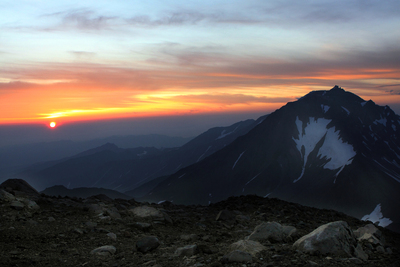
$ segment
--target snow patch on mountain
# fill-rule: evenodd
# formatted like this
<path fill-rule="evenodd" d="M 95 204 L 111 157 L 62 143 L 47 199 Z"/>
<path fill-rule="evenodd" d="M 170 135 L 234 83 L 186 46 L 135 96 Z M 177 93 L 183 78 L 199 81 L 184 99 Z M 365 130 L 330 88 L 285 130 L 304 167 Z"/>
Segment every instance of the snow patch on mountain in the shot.
<path fill-rule="evenodd" d="M 299 133 L 298 138 L 292 138 L 295 142 L 298 150 L 301 154 L 303 162 L 303 166 L 302 171 L 299 177 L 292 182 L 295 183 L 303 177 L 309 154 L 314 150 L 318 142 L 319 142 L 324 138 L 323 145 L 319 148 L 318 155 L 319 158 L 324 158 L 329 161 L 322 167 L 333 170 L 339 169 L 336 176 L 343 170 L 344 166 L 351 164 L 353 157 L 357 154 L 354 150 L 353 146 L 343 141 L 340 136 L 339 131 L 335 131 L 335 127 L 327 128 L 328 124 L 332 121 L 327 119 L 310 117 L 306 126 L 303 131 L 303 122 L 296 116 L 296 125 Z"/>
<path fill-rule="evenodd" d="M 385 126 L 386 128 L 387 119 L 386 118 L 382 118 L 382 115 L 381 115 L 379 120 L 375 120 L 373 123 L 376 125 L 379 123 Z"/>
<path fill-rule="evenodd" d="M 321 107 L 324 111 L 325 114 L 330 108 L 330 106 L 324 105 L 322 103 Z"/>
<path fill-rule="evenodd" d="M 378 204 L 373 211 L 369 214 L 362 217 L 361 220 L 366 221 L 370 221 L 373 223 L 379 222 L 378 225 L 382 227 L 385 227 L 391 224 L 393 221 L 388 218 L 384 218 L 382 213 L 381 210 L 381 204 Z"/>
<path fill-rule="evenodd" d="M 342 105 L 342 109 L 346 111 L 349 116 L 350 112 L 350 111 L 344 107 Z"/>
<path fill-rule="evenodd" d="M 226 134 L 226 130 L 223 130 L 220 135 L 220 136 L 216 138 L 216 140 L 221 139 L 233 133 L 237 130 L 238 126 L 232 131 L 227 133 Z"/>
<path fill-rule="evenodd" d="M 330 161 L 325 164 L 323 168 L 334 170 L 339 168 L 343 169 L 345 165 L 348 165 L 352 163 L 352 160 L 356 153 L 354 150 L 353 146 L 342 140 L 339 135 L 339 131 L 335 131 L 335 126 L 327 130 L 324 142 L 322 146 L 319 150 L 318 157 L 330 159 Z M 337 172 L 336 176 L 339 174 Z"/>
<path fill-rule="evenodd" d="M 235 162 L 232 168 L 232 171 L 241 157 L 245 152 L 244 150 L 239 156 Z"/>
<path fill-rule="evenodd" d="M 140 157 L 146 155 L 147 153 L 147 151 L 143 151 L 143 153 L 140 153 L 136 155 Z"/>
<path fill-rule="evenodd" d="M 365 101 L 361 103 L 360 103 L 363 108 L 364 106 L 367 102 Z"/>

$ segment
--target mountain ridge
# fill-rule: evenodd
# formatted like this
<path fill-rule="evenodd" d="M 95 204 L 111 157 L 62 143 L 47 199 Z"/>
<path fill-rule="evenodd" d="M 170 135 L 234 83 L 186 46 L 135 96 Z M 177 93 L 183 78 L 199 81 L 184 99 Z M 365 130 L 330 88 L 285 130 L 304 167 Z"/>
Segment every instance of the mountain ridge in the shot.
<path fill-rule="evenodd" d="M 33 166 L 20 173 L 20 177 L 25 179 L 38 188 L 44 188 L 55 185 L 63 185 L 69 188 L 82 187 L 101 187 L 126 192 L 133 197 L 140 196 L 147 192 L 133 190 L 147 182 L 164 175 L 170 174 L 181 168 L 202 160 L 208 156 L 231 142 L 237 137 L 246 133 L 255 125 L 261 122 L 266 117 L 263 116 L 256 120 L 251 119 L 238 122 L 229 126 L 212 128 L 192 139 L 180 147 L 170 148 L 139 147 L 135 148 L 120 148 L 114 144 L 108 143 L 61 160 L 52 162 L 47 162 Z"/>
<path fill-rule="evenodd" d="M 298 100 L 287 104 L 269 115 L 263 122 L 227 146 L 201 162 L 187 167 L 168 177 L 146 196 L 144 200 L 154 201 L 167 200 L 188 204 L 208 204 L 232 196 L 247 194 L 275 197 L 288 201 L 321 208 L 332 208 L 360 218 L 371 212 L 381 203 L 383 214 L 394 221 L 390 227 L 398 228 L 400 219 L 397 212 L 400 202 L 400 139 L 397 131 L 400 127 L 400 118 L 388 107 L 382 107 L 335 86 L 332 90 L 311 92 Z"/>

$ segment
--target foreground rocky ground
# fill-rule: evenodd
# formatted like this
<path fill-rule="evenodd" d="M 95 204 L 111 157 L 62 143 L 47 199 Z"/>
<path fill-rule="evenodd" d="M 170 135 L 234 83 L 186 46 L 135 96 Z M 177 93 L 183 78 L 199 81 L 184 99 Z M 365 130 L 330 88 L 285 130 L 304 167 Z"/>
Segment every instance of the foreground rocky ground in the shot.
<path fill-rule="evenodd" d="M 316 209 L 278 200 L 251 196 L 233 197 L 221 202 L 207 206 L 183 206 L 165 202 L 160 204 L 140 203 L 133 200 L 111 199 L 101 194 L 87 199 L 52 197 L 41 195 L 33 190 L 12 186 L 0 188 L 0 266 L 148 266 L 152 267 L 183 266 L 372 266 L 400 266 L 400 235 L 387 230 L 331 210 Z"/>

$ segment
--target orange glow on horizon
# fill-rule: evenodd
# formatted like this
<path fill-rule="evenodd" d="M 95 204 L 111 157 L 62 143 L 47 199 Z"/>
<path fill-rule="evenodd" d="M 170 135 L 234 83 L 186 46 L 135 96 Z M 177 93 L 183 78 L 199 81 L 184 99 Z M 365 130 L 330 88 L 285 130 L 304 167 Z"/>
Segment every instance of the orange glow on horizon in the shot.
<path fill-rule="evenodd" d="M 269 113 L 313 90 L 328 90 L 336 84 L 354 92 L 366 100 L 373 99 L 377 104 L 400 103 L 400 96 L 391 94 L 385 89 L 380 89 L 379 86 L 389 86 L 395 84 L 400 74 L 396 69 L 382 69 L 322 70 L 318 73 L 299 75 L 282 73 L 276 74 L 243 74 L 216 72 L 205 72 L 189 73 L 169 70 L 165 72 L 132 72 L 122 69 L 118 73 L 117 69 L 105 70 L 99 68 L 97 73 L 89 69 L 79 68 L 66 79 L 61 78 L 64 72 L 55 69 L 46 75 L 45 71 L 33 70 L 35 76 L 46 76 L 50 80 L 30 79 L 21 79 L 24 81 L 0 80 L 1 95 L 0 100 L 0 124 L 31 123 L 44 123 L 48 124 L 49 120 L 57 120 L 57 126 L 62 122 L 127 118 L 174 116 L 197 114 L 251 112 Z M 357 83 L 359 87 L 346 88 L 345 82 Z M 361 89 L 364 84 L 369 89 Z M 132 75 L 134 80 L 128 80 Z"/>

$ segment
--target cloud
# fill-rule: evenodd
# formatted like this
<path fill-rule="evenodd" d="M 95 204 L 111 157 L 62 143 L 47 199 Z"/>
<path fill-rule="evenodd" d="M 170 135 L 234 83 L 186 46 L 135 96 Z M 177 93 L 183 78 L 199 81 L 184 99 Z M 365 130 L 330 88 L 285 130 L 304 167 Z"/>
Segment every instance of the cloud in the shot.
<path fill-rule="evenodd" d="M 197 95 L 192 94 L 178 95 L 171 97 L 169 97 L 175 101 L 182 102 L 194 102 L 205 103 L 203 104 L 209 103 L 227 105 L 241 104 L 262 103 L 284 103 L 295 100 L 294 98 L 288 97 L 269 97 L 249 95 L 241 94 L 219 93 L 212 93 L 210 94 L 195 94 Z M 153 99 L 157 99 L 157 97 L 153 97 Z"/>
<path fill-rule="evenodd" d="M 57 24 L 52 26 L 46 27 L 41 27 L 40 30 L 50 31 L 69 30 L 74 29 L 84 31 L 92 31 L 109 30 L 117 26 L 118 18 L 117 16 L 97 15 L 96 12 L 90 9 L 74 9 L 72 10 L 64 11 L 47 14 L 42 15 L 41 17 L 50 18 L 55 18 L 59 20 Z"/>
<path fill-rule="evenodd" d="M 263 2 L 258 8 L 262 14 L 262 21 L 277 25 L 295 27 L 307 25 L 313 25 L 317 26 L 322 23 L 324 25 L 340 24 L 352 22 L 362 21 L 366 22 L 373 21 L 377 19 L 384 19 L 397 18 L 400 14 L 400 5 L 398 1 L 387 1 L 383 2 L 378 0 L 362 1 L 313 1 L 309 0 L 305 1 L 287 0 L 288 1 Z"/>
<path fill-rule="evenodd" d="M 93 12 L 92 11 L 82 10 L 73 10 L 75 11 L 68 12 L 64 17 L 62 21 L 62 25 L 69 27 L 76 27 L 80 29 L 93 30 L 97 30 L 107 28 L 110 26 L 110 21 L 114 20 L 115 18 L 116 17 L 102 16 L 93 16 Z"/>
<path fill-rule="evenodd" d="M 215 15 L 207 15 L 199 12 L 193 11 L 184 12 L 182 11 L 173 12 L 168 14 L 163 15 L 159 18 L 153 19 L 147 15 L 141 15 L 132 17 L 126 20 L 130 25 L 141 26 L 156 26 L 175 25 L 179 25 L 196 24 L 207 19 L 213 18 Z"/>
<path fill-rule="evenodd" d="M 98 54 L 94 52 L 80 51 L 68 51 L 68 52 L 76 57 L 76 58 L 81 59 L 89 59 L 94 57 Z"/>
<path fill-rule="evenodd" d="M 155 55 L 155 60 L 146 62 L 152 64 L 152 68 L 138 66 L 134 67 L 121 66 L 121 67 L 104 64 L 72 63 L 52 63 L 32 65 L 28 65 L 24 68 L 9 69 L 5 75 L 12 81 L 46 80 L 59 81 L 67 81 L 71 84 L 83 84 L 87 86 L 92 86 L 98 90 L 131 90 L 139 92 L 161 90 L 188 90 L 197 89 L 218 90 L 222 88 L 255 88 L 277 86 L 311 85 L 318 86 L 332 86 L 338 83 L 343 87 L 348 86 L 362 88 L 379 88 L 380 85 L 387 86 L 391 84 L 398 84 L 398 77 L 400 77 L 400 49 L 384 47 L 380 50 L 372 51 L 334 52 L 328 57 L 294 58 L 287 60 L 268 57 L 238 56 L 223 52 L 223 47 L 189 47 L 168 44 L 160 47 Z M 78 51 L 70 52 L 79 57 L 94 56 L 92 52 Z M 369 83 L 365 81 L 375 79 L 375 83 Z M 382 78 L 382 84 L 377 83 Z"/>
<path fill-rule="evenodd" d="M 389 91 L 385 91 L 385 92 L 390 94 L 391 95 L 400 95 L 400 90 L 387 90 Z M 389 85 L 391 86 L 395 86 L 400 88 L 400 84 L 396 84 L 398 85 Z M 387 87 L 386 85 L 385 87 Z"/>

